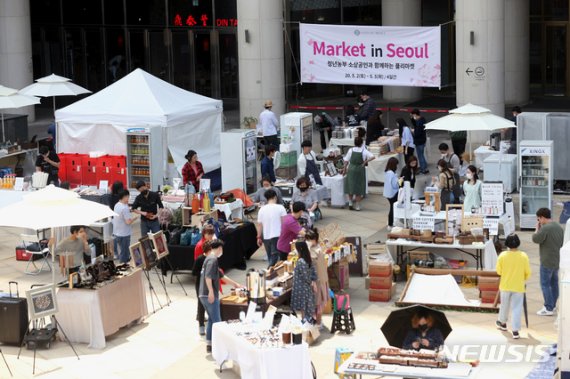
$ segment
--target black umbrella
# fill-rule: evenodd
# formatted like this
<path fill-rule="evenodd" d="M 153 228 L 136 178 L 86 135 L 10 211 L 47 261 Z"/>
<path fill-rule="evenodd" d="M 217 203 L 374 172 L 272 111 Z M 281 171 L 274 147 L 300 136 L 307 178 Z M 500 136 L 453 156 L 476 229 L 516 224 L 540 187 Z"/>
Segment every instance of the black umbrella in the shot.
<path fill-rule="evenodd" d="M 445 315 L 442 311 L 437 310 L 421 305 L 413 305 L 396 310 L 390 313 L 390 314 L 382 326 L 381 329 L 390 346 L 398 347 L 401 348 L 408 333 L 412 328 L 411 321 L 412 317 L 417 314 L 431 315 L 434 321 L 433 328 L 436 328 L 440 330 L 445 340 L 452 330 L 452 329 Z"/>

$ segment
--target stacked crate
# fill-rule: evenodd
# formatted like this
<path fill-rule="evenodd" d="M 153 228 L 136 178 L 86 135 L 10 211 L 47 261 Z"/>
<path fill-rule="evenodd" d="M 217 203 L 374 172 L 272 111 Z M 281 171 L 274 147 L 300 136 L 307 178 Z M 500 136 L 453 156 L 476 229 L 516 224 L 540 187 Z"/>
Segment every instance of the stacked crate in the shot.
<path fill-rule="evenodd" d="M 369 276 L 367 280 L 369 288 L 369 301 L 376 301 L 387 302 L 391 300 L 395 290 L 395 283 L 393 283 L 392 267 L 391 263 L 379 261 L 371 261 L 369 263 Z"/>
<path fill-rule="evenodd" d="M 494 303 L 496 297 L 499 290 L 500 277 L 486 277 L 478 276 L 478 286 L 480 293 L 481 303 Z"/>

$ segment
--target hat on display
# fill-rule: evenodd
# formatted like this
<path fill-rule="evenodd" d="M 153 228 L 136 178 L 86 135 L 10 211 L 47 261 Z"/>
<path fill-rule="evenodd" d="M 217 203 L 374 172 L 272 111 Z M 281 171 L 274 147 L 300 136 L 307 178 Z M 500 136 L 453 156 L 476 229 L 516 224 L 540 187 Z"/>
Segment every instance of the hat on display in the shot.
<path fill-rule="evenodd" d="M 266 108 L 270 108 L 274 105 L 273 104 L 271 100 L 266 100 L 264 104 L 264 107 Z"/>
<path fill-rule="evenodd" d="M 144 186 L 146 186 L 146 183 L 144 181 L 140 180 L 136 183 L 136 188 L 137 190 Z"/>

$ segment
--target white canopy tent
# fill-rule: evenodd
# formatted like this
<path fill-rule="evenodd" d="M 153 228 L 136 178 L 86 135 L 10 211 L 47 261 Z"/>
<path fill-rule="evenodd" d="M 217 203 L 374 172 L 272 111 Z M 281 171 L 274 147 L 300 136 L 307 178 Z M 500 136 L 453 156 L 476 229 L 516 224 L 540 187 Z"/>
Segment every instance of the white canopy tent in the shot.
<path fill-rule="evenodd" d="M 56 111 L 58 152 L 87 154 L 92 151 L 101 151 L 113 155 L 127 155 L 126 133 L 128 129 L 140 127 L 149 128 L 162 127 L 164 161 L 166 166 L 167 151 L 169 150 L 179 173 L 186 161 L 184 157 L 189 149 L 196 150 L 206 172 L 220 168 L 220 135 L 222 128 L 222 117 L 223 105 L 221 100 L 216 100 L 187 91 L 172 85 L 140 69 L 136 69 L 119 81 L 92 95 L 71 105 Z"/>

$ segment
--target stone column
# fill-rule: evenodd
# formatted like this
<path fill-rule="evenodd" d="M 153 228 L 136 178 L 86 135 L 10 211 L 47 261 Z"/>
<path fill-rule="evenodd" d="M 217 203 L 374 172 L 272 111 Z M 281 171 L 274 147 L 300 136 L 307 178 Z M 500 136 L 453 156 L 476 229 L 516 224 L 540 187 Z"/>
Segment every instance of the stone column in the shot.
<path fill-rule="evenodd" d="M 456 0 L 456 71 L 457 105 L 459 106 L 470 103 L 488 108 L 495 114 L 502 117 L 505 115 L 505 47 L 505 0 Z M 471 132 L 472 142 L 481 142 L 488 138 L 489 132 Z"/>
<path fill-rule="evenodd" d="M 246 116 L 252 116 L 257 118 L 263 109 L 264 100 L 273 100 L 273 110 L 278 118 L 285 110 L 284 42 L 283 37 L 283 0 L 237 0 L 238 29 L 239 81 L 240 123 Z"/>
<path fill-rule="evenodd" d="M 421 0 L 382 0 L 382 26 L 421 26 Z M 408 102 L 416 100 L 421 97 L 421 88 L 417 87 L 384 86 L 383 91 L 383 99 L 390 102 Z"/>
<path fill-rule="evenodd" d="M 19 90 L 33 82 L 32 59 L 32 49 L 29 1 L 23 0 L 0 0 L 0 84 L 12 88 Z M 34 121 L 35 117 L 34 106 L 20 108 L 12 112 L 22 114 L 28 114 L 28 121 Z"/>
<path fill-rule="evenodd" d="M 505 103 L 509 105 L 523 105 L 527 103 L 529 99 L 529 0 L 505 0 Z"/>

